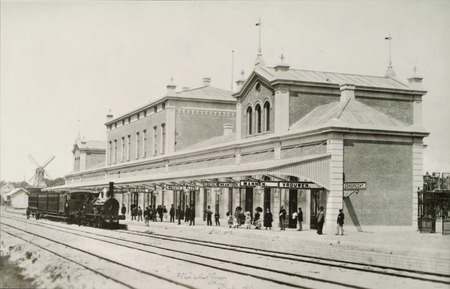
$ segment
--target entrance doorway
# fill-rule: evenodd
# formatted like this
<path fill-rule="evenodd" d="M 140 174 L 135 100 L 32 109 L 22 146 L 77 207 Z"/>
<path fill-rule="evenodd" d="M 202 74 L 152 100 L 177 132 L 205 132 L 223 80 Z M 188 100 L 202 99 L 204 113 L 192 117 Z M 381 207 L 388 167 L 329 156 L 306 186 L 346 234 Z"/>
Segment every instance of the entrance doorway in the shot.
<path fill-rule="evenodd" d="M 317 219 L 316 217 L 318 212 L 319 204 L 320 199 L 319 190 L 311 190 L 311 194 L 310 211 L 310 228 L 313 229 L 317 229 Z"/>
<path fill-rule="evenodd" d="M 289 190 L 289 203 L 288 216 L 287 216 L 289 221 L 288 226 L 288 228 L 296 228 L 297 226 L 297 219 L 293 219 L 292 216 L 293 213 L 297 211 L 298 199 L 298 190 Z"/>
<path fill-rule="evenodd" d="M 247 187 L 245 192 L 245 211 L 249 211 L 252 217 L 253 213 L 253 188 L 249 187 Z"/>
<path fill-rule="evenodd" d="M 195 216 L 195 212 L 196 196 L 196 191 L 190 191 L 188 196 L 187 205 L 189 205 L 191 211 L 191 215 L 193 212 Z"/>
<path fill-rule="evenodd" d="M 139 199 L 139 193 L 135 192 L 131 193 L 131 201 L 130 210 L 132 211 L 133 209 L 138 207 Z"/>
<path fill-rule="evenodd" d="M 267 209 L 270 209 L 271 211 L 271 188 L 266 188 L 268 187 L 264 188 L 264 213 L 266 213 Z"/>

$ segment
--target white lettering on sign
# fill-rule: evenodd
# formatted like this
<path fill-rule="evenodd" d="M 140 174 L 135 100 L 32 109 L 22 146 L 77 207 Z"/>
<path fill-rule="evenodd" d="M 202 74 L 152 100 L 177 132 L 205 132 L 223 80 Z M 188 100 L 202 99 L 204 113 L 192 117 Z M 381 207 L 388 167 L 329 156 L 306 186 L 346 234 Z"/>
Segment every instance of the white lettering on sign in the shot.
<path fill-rule="evenodd" d="M 344 183 L 344 190 L 365 190 L 366 188 L 366 182 L 347 182 L 349 183 Z"/>
<path fill-rule="evenodd" d="M 252 187 L 257 186 L 261 183 L 258 181 L 242 181 L 240 182 L 241 186 L 245 186 Z"/>
<path fill-rule="evenodd" d="M 274 181 L 262 181 L 261 183 L 260 181 L 260 186 L 265 187 L 276 187 L 274 188 L 278 187 L 278 182 Z"/>
<path fill-rule="evenodd" d="M 168 185 L 164 188 L 167 190 L 183 190 L 183 187 L 181 186 L 176 186 Z"/>
<path fill-rule="evenodd" d="M 310 188 L 310 184 L 312 183 L 298 182 L 279 182 L 279 187 L 282 188 Z"/>

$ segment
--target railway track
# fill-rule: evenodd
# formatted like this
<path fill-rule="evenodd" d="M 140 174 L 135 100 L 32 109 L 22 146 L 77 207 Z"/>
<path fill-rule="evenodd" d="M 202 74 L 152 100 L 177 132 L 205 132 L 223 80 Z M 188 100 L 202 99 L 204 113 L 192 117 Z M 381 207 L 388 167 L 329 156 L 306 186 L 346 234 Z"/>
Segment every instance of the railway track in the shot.
<path fill-rule="evenodd" d="M 298 255 L 260 250 L 249 248 L 169 236 L 164 235 L 148 234 L 136 231 L 124 231 L 114 232 L 114 236 L 107 236 L 100 230 L 89 231 L 77 229 L 72 226 L 64 226 L 56 223 L 46 224 L 31 221 L 36 226 L 54 230 L 60 230 L 68 234 L 81 235 L 86 238 L 117 245 L 126 248 L 157 255 L 163 257 L 223 271 L 230 273 L 250 276 L 254 278 L 290 287 L 303 288 L 337 288 L 341 287 L 350 288 L 368 288 L 366 281 L 380 278 L 380 274 L 385 275 L 384 279 L 389 278 L 388 284 L 393 285 L 392 281 L 397 280 L 400 284 L 411 283 L 407 288 L 422 288 L 430 284 L 437 288 L 448 288 L 449 283 L 449 276 L 442 276 L 438 274 L 426 274 L 402 270 L 394 270 L 390 268 L 372 268 L 362 264 L 351 264 L 322 259 L 318 260 Z M 337 275 L 352 273 L 353 277 L 357 271 L 360 276 L 353 278 L 352 283 L 333 280 L 324 275 L 329 275 L 330 269 L 335 270 Z M 299 264 L 303 264 L 302 270 L 280 270 L 270 264 L 287 264 L 296 264 L 296 268 L 300 268 Z M 257 265 L 250 261 L 253 257 L 258 259 Z M 13 218 L 20 222 L 29 223 L 25 220 Z M 134 240 L 128 240 L 125 236 L 132 236 Z M 386 280 L 378 280 L 377 282 L 386 282 Z M 326 274 L 320 274 L 320 272 L 329 272 Z"/>

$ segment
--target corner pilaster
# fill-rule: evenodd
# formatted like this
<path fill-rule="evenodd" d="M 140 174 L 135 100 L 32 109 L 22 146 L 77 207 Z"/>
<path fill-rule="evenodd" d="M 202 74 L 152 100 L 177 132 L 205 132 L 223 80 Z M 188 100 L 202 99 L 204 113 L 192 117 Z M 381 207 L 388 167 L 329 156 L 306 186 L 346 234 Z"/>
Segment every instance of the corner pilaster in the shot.
<path fill-rule="evenodd" d="M 343 154 L 344 146 L 344 142 L 343 138 L 333 138 L 328 141 L 327 146 L 327 153 L 331 153 L 330 172 L 330 187 L 327 196 L 326 210 L 325 223 L 326 233 L 329 234 L 332 232 L 334 233 L 337 216 L 339 212 L 343 205 L 343 183 L 344 163 Z"/>

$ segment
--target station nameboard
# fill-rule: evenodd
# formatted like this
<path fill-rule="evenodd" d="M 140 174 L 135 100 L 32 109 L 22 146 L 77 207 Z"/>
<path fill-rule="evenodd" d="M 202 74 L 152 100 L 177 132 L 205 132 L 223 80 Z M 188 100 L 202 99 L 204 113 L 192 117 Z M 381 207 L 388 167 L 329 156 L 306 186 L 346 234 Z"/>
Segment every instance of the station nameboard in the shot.
<path fill-rule="evenodd" d="M 346 190 L 364 190 L 368 187 L 367 186 L 366 182 L 346 182 L 343 187 L 345 191 Z"/>
<path fill-rule="evenodd" d="M 205 187 L 209 187 L 226 188 L 238 188 L 239 186 L 240 185 L 236 182 L 203 182 L 203 186 Z"/>
<path fill-rule="evenodd" d="M 279 182 L 279 187 L 282 188 L 293 188 L 304 189 L 311 188 L 313 183 L 307 182 Z"/>
<path fill-rule="evenodd" d="M 179 185 L 165 185 L 165 189 L 168 190 L 183 190 L 184 187 Z"/>
<path fill-rule="evenodd" d="M 258 186 L 267 187 L 272 187 L 277 188 L 278 186 L 278 182 L 276 181 L 240 181 L 240 185 L 243 187 L 254 187 Z"/>
<path fill-rule="evenodd" d="M 243 187 L 254 187 L 259 186 L 263 187 L 280 188 L 289 189 L 287 188 L 298 189 L 299 189 L 319 188 L 318 186 L 313 183 L 309 182 L 285 182 L 279 181 L 281 182 L 275 181 L 241 181 L 240 184 Z"/>

